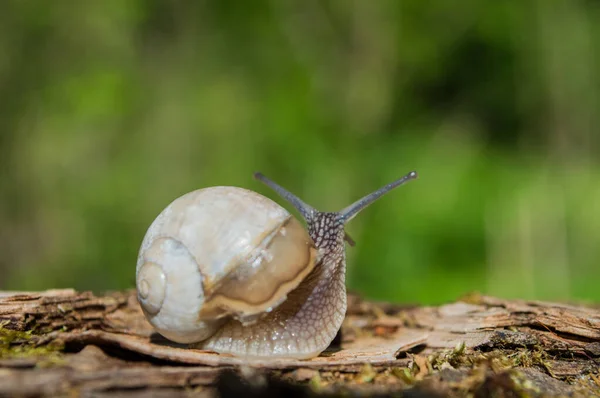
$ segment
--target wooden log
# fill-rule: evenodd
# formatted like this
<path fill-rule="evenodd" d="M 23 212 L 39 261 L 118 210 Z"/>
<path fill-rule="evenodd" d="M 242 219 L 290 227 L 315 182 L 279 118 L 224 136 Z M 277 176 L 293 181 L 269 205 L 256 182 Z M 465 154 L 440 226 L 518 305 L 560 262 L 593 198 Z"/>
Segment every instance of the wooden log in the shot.
<path fill-rule="evenodd" d="M 68 289 L 39 292 L 0 292 L 0 396 L 193 396 L 285 395 L 306 396 L 351 393 L 368 395 L 412 392 L 421 396 L 566 396 L 600 396 L 600 309 L 559 303 L 510 300 L 474 295 L 440 306 L 405 306 L 364 301 L 351 294 L 347 315 L 339 337 L 321 356 L 308 360 L 267 360 L 247 362 L 235 357 L 171 343 L 154 332 L 143 316 L 133 291 L 113 292 L 100 295 Z"/>

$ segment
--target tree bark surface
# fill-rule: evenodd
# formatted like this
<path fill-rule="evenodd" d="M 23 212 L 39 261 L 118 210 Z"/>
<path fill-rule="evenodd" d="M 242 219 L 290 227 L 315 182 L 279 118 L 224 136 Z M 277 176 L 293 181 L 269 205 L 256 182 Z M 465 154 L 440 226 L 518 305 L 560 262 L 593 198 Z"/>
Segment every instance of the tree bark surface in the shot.
<path fill-rule="evenodd" d="M 59 397 L 264 396 L 335 396 L 348 393 L 356 395 L 437 396 L 508 396 L 600 396 L 600 307 L 531 301 L 507 300 L 473 294 L 442 306 L 406 306 L 364 301 L 353 295 L 349 295 L 349 308 L 340 334 L 328 349 L 318 357 L 308 360 L 268 360 L 252 362 L 171 343 L 154 332 L 143 316 L 133 291 L 114 292 L 101 295 L 71 290 L 53 290 L 41 292 L 0 292 L 0 397 Z"/>

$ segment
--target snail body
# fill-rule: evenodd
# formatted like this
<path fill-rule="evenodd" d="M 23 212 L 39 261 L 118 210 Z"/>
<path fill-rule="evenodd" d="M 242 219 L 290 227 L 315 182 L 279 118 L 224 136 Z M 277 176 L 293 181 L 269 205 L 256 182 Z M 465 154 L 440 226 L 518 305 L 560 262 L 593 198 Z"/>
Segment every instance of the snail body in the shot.
<path fill-rule="evenodd" d="M 183 195 L 172 202 L 157 216 L 146 232 L 139 251 L 136 269 L 137 296 L 145 317 L 157 332 L 169 340 L 221 353 L 250 358 L 274 357 L 303 359 L 317 356 L 328 347 L 340 328 L 346 312 L 345 261 L 345 240 L 351 242 L 344 229 L 345 224 L 361 210 L 385 193 L 408 180 L 416 178 L 416 173 L 412 173 L 363 198 L 340 212 L 319 212 L 259 173 L 254 176 L 269 186 L 294 206 L 306 221 L 307 229 L 285 209 L 270 199 L 244 188 L 218 186 L 200 189 Z"/>

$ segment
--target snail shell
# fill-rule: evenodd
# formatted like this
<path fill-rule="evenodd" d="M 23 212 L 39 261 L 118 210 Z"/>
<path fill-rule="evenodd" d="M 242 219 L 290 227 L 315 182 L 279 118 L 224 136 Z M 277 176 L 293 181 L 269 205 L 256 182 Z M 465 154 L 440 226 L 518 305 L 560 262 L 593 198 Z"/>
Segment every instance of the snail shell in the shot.
<path fill-rule="evenodd" d="M 247 189 L 232 187 L 211 187 L 190 192 L 176 199 L 163 210 L 148 228 L 139 251 L 136 270 L 137 297 L 145 317 L 158 333 L 177 343 L 192 344 L 196 347 L 247 358 L 308 358 L 318 355 L 327 348 L 340 328 L 346 312 L 345 263 L 345 242 L 353 242 L 345 233 L 344 226 L 359 212 L 387 192 L 418 175 L 413 172 L 366 196 L 339 212 L 319 212 L 258 172 L 255 177 L 265 183 L 295 207 L 306 221 L 307 229 L 286 210 L 270 199 Z"/>
<path fill-rule="evenodd" d="M 149 228 L 143 241 L 137 263 L 138 299 L 146 316 L 159 333 L 170 340 L 180 343 L 200 342 L 213 334 L 227 316 L 249 323 L 255 318 L 279 305 L 286 297 L 314 268 L 317 251 L 303 225 L 286 210 L 271 200 L 252 191 L 234 187 L 213 187 L 194 191 L 181 196 L 164 209 Z"/>

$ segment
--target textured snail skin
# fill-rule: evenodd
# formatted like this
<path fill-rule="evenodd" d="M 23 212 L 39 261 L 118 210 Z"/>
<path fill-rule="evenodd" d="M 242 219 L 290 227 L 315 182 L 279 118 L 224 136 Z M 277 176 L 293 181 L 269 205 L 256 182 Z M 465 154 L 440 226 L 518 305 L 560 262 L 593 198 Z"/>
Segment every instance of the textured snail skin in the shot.
<path fill-rule="evenodd" d="M 255 323 L 246 326 L 236 321 L 231 321 L 222 326 L 214 335 L 198 346 L 202 348 L 249 358 L 285 358 L 306 359 L 316 356 L 328 347 L 340 328 L 345 315 L 347 303 L 345 280 L 345 268 L 344 231 L 343 225 L 337 213 L 318 213 L 307 221 L 309 232 L 319 251 L 320 260 L 312 272 L 288 297 L 281 305 Z"/>

